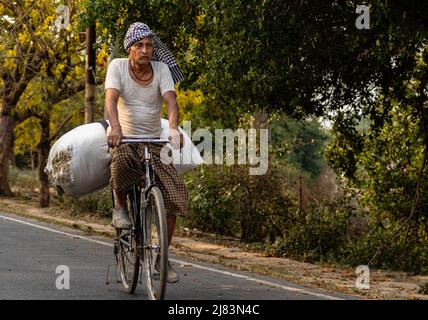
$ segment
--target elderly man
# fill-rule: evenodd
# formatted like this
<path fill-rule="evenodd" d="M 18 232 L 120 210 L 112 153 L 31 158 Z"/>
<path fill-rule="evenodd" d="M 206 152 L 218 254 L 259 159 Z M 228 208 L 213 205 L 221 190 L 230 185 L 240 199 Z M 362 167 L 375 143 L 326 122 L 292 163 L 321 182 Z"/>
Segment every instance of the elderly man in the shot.
<path fill-rule="evenodd" d="M 113 225 L 118 228 L 129 228 L 131 224 L 127 211 L 126 198 L 126 192 L 132 184 L 141 181 L 144 176 L 144 148 L 140 145 L 121 144 L 122 136 L 139 135 L 147 137 L 160 137 L 161 131 L 161 114 L 162 102 L 166 103 L 169 122 L 169 137 L 174 148 L 182 148 L 183 138 L 178 129 L 178 106 L 175 93 L 174 82 L 182 81 L 184 78 L 171 53 L 149 28 L 144 23 L 138 22 L 130 26 L 125 36 L 124 43 L 125 50 L 129 53 L 129 57 L 116 59 L 111 62 L 108 69 L 105 82 L 106 96 L 105 104 L 107 117 L 110 122 L 108 137 L 108 143 L 111 148 L 112 161 L 111 166 L 111 185 L 115 195 L 115 208 L 113 208 Z M 165 164 L 160 161 L 161 146 L 153 144 L 150 146 L 153 157 L 153 165 L 158 183 L 164 196 L 165 206 L 167 214 L 168 240 L 170 245 L 174 230 L 177 216 L 184 216 L 187 212 L 188 193 L 185 184 L 178 176 L 176 170 L 172 164 Z M 174 283 L 179 280 L 178 275 L 168 262 L 168 282 Z"/>

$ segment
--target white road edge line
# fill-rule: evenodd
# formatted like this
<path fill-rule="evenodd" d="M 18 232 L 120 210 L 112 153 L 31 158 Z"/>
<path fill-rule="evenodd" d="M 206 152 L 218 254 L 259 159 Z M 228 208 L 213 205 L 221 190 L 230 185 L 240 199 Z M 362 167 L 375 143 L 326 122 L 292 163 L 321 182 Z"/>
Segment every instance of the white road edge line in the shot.
<path fill-rule="evenodd" d="M 286 290 L 295 292 L 303 294 L 306 294 L 323 298 L 331 300 L 344 300 L 344 299 L 324 294 L 314 292 L 304 289 L 293 287 L 277 284 L 276 283 L 251 277 L 250 276 L 242 275 L 230 272 L 207 267 L 200 265 L 182 261 L 175 259 L 168 259 L 171 261 L 182 264 L 186 265 L 190 265 L 193 267 L 219 273 L 226 275 L 244 279 L 246 280 L 255 282 L 269 286 L 280 288 Z"/>
<path fill-rule="evenodd" d="M 44 230 L 63 235 L 68 236 L 73 238 L 77 238 L 91 242 L 111 247 L 113 247 L 113 244 L 93 239 L 91 239 L 86 237 L 57 230 L 39 225 L 31 223 L 21 220 L 8 217 L 1 215 L 0 214 L 0 218 L 1 218 L 15 222 L 20 223 L 34 227 Z"/>
<path fill-rule="evenodd" d="M 170 261 L 178 263 L 185 265 L 190 265 L 196 268 L 218 273 L 238 278 L 242 278 L 246 280 L 255 282 L 269 286 L 280 288 L 285 290 L 315 296 L 326 299 L 333 300 L 344 300 L 344 299 L 320 293 L 312 292 L 308 290 L 282 285 L 277 284 L 269 281 L 253 278 L 249 276 L 243 275 L 238 274 L 226 271 L 216 269 L 208 267 L 175 259 L 170 259 Z M 5 216 L 1 215 L 0 214 L 0 218 L 11 221 L 23 224 L 44 230 L 70 237 L 84 240 L 113 248 L 113 244 L 106 242 L 97 240 L 74 234 L 61 231 L 35 224 Z"/>

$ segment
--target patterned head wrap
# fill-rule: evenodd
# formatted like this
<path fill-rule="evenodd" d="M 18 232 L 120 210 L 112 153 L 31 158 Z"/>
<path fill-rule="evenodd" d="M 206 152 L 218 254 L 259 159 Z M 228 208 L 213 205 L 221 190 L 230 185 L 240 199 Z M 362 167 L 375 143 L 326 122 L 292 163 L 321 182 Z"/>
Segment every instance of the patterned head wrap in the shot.
<path fill-rule="evenodd" d="M 124 41 L 124 47 L 127 52 L 130 49 L 132 45 L 144 38 L 150 38 L 153 40 L 154 48 L 154 54 L 152 60 L 166 63 L 168 65 L 172 75 L 174 82 L 176 83 L 186 80 L 177 64 L 175 59 L 172 53 L 165 45 L 150 29 L 147 25 L 141 22 L 136 22 L 131 25 L 128 30 L 125 36 Z"/>

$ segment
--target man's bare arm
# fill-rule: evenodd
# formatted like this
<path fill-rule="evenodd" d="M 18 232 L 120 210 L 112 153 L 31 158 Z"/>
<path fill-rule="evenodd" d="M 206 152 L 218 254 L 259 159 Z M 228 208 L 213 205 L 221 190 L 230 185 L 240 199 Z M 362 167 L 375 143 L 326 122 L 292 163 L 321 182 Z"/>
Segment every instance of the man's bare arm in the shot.
<path fill-rule="evenodd" d="M 120 92 L 116 89 L 110 88 L 106 90 L 105 106 L 107 119 L 110 121 L 111 130 L 110 134 L 108 138 L 108 145 L 111 147 L 119 146 L 122 138 L 122 134 L 121 127 L 119 122 L 117 106 L 119 98 Z"/>
<path fill-rule="evenodd" d="M 167 108 L 169 124 L 169 136 L 172 144 L 174 148 L 183 147 L 183 136 L 178 130 L 178 120 L 179 109 L 178 104 L 176 100 L 176 95 L 174 91 L 168 91 L 163 95 Z"/>
<path fill-rule="evenodd" d="M 167 108 L 169 124 L 169 128 L 173 129 L 177 129 L 178 127 L 178 104 L 176 100 L 176 95 L 174 91 L 169 91 L 165 93 L 164 94 L 164 98 Z"/>

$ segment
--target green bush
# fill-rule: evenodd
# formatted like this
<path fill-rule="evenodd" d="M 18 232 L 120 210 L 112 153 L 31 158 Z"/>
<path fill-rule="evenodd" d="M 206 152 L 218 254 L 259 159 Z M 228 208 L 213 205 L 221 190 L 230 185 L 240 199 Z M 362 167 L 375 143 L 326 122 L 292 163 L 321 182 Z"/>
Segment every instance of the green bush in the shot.
<path fill-rule="evenodd" d="M 112 188 L 108 187 L 98 192 L 97 210 L 96 211 L 99 216 L 104 217 L 110 218 L 112 214 L 112 198 L 111 189 Z"/>
<path fill-rule="evenodd" d="M 309 262 L 324 261 L 333 261 L 338 256 L 346 242 L 345 236 L 350 214 L 349 210 L 329 204 L 322 204 L 318 206 L 310 206 L 305 214 L 296 213 L 294 223 L 288 224 L 285 230 L 282 238 L 277 240 L 274 244 L 267 247 L 267 249 L 272 255 L 279 256 L 286 256 Z"/>
<path fill-rule="evenodd" d="M 192 228 L 197 228 L 206 232 L 212 232 L 224 235 L 235 236 L 238 232 L 237 224 L 238 224 L 236 211 L 234 209 L 234 198 L 233 189 L 228 191 L 227 179 L 222 167 L 211 167 L 203 166 L 196 172 L 192 172 L 186 176 L 187 184 L 189 191 L 189 214 L 185 219 L 185 224 Z"/>
<path fill-rule="evenodd" d="M 92 213 L 96 214 L 101 217 L 111 217 L 112 200 L 111 199 L 111 189 L 108 187 L 93 193 L 80 197 L 80 198 L 69 195 L 66 194 L 62 196 L 61 205 L 64 208 L 69 210 L 72 215 L 78 215 L 84 213 Z"/>
<path fill-rule="evenodd" d="M 282 227 L 289 219 L 290 214 L 296 210 L 296 203 L 285 187 L 285 182 L 289 178 L 285 169 L 272 166 L 266 175 L 256 176 L 249 176 L 249 166 L 218 166 L 203 166 L 196 172 L 187 175 L 187 184 L 189 188 L 190 201 L 189 206 L 189 215 L 186 219 L 186 223 L 190 227 L 199 229 L 203 231 L 220 233 L 224 235 L 237 236 L 244 242 L 256 242 L 268 239 L 274 239 L 281 234 Z"/>
<path fill-rule="evenodd" d="M 398 226 L 398 223 L 389 223 L 386 227 L 379 224 L 372 225 L 369 232 L 355 244 L 346 248 L 340 260 L 354 266 L 361 264 L 367 264 L 380 248 L 380 250 L 376 257 L 370 264 L 371 267 L 424 274 L 428 274 L 428 240 L 418 236 L 418 231 L 412 227 L 406 228 L 402 228 L 398 233 L 394 233 Z"/>

